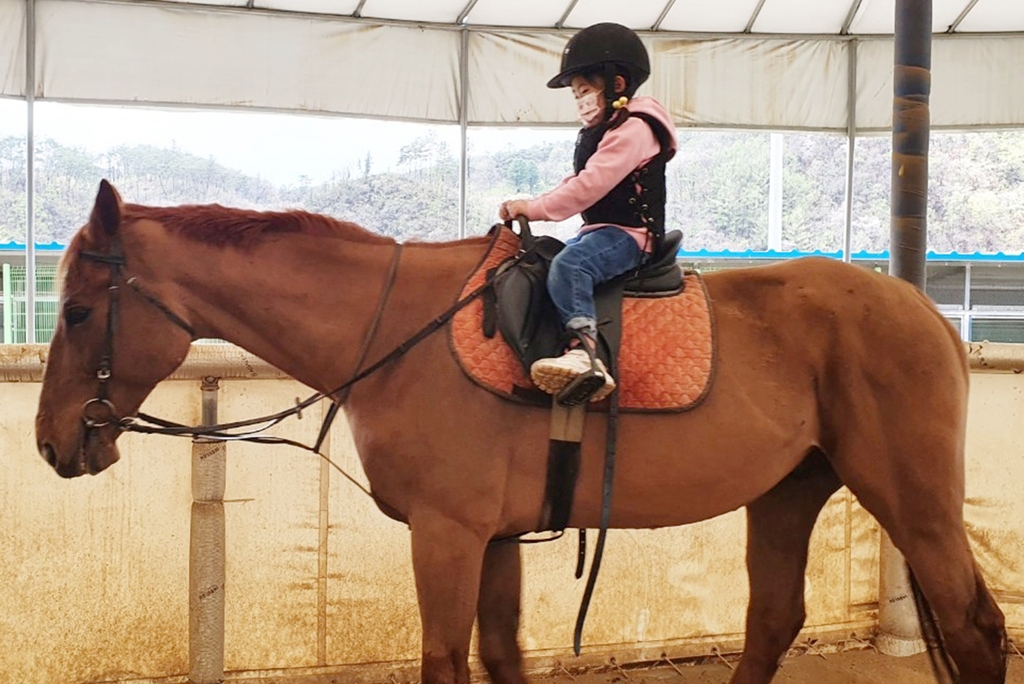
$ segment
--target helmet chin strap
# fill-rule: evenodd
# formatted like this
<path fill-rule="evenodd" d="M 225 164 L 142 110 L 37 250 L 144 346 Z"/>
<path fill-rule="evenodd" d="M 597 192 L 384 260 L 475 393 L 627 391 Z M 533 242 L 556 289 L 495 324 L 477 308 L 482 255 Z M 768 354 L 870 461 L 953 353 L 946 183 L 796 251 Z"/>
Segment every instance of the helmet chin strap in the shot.
<path fill-rule="evenodd" d="M 605 115 L 604 120 L 609 121 L 616 111 L 612 103 L 618 99 L 618 95 L 615 91 L 615 81 L 617 74 L 615 66 L 609 63 L 604 65 L 603 74 L 604 85 Z"/>

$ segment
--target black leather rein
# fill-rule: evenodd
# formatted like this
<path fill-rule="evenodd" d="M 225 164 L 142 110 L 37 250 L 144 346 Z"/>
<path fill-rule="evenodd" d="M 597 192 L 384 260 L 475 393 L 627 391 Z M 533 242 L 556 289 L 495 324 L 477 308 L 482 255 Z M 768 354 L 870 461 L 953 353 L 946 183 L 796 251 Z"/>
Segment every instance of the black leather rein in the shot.
<path fill-rule="evenodd" d="M 189 426 L 139 412 L 134 416 L 119 416 L 116 408 L 109 398 L 108 383 L 113 375 L 113 340 L 117 331 L 120 313 L 120 286 L 122 281 L 160 311 L 173 323 L 187 332 L 193 340 L 197 337 L 194 329 L 171 309 L 141 286 L 135 277 L 125 278 L 126 261 L 119 242 L 115 240 L 110 255 L 81 250 L 80 257 L 110 266 L 109 303 L 104 349 L 96 375 L 98 383 L 96 396 L 83 405 L 82 420 L 88 430 L 114 424 L 120 431 L 201 438 L 217 441 L 246 441 L 268 444 L 285 444 L 301 448 L 318 454 L 338 411 L 350 388 L 383 367 L 396 360 L 445 325 L 459 311 L 483 294 L 497 276 L 518 261 L 522 254 L 515 256 L 483 283 L 370 366 L 360 370 L 377 331 L 397 273 L 402 245 L 397 244 L 372 323 L 362 346 L 354 375 L 344 383 L 328 392 L 318 392 L 288 409 L 272 414 L 244 420 L 207 426 Z M 316 442 L 310 445 L 285 438 L 260 434 L 291 416 L 301 416 L 302 411 L 328 397 L 333 403 L 323 420 Z"/>

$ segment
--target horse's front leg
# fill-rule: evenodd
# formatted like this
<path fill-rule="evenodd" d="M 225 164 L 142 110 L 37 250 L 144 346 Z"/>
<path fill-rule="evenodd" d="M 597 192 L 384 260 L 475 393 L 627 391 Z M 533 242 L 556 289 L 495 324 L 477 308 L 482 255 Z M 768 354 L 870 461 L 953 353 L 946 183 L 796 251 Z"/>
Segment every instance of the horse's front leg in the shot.
<path fill-rule="evenodd" d="M 750 590 L 744 654 L 729 684 L 768 684 L 773 678 L 781 658 L 797 635 L 805 620 L 804 586 L 809 539 L 819 512 L 840 483 L 823 453 L 815 452 L 771 490 L 747 506 L 748 532 L 747 560 Z"/>
<path fill-rule="evenodd" d="M 435 511 L 411 516 L 412 555 L 423 633 L 423 642 L 421 671 L 423 684 L 469 684 L 468 652 L 479 592 L 482 563 L 488 535 Z"/>
<path fill-rule="evenodd" d="M 517 639 L 520 616 L 521 590 L 521 566 L 520 545 L 515 541 L 490 543 L 485 554 L 477 615 L 478 619 L 480 656 L 493 684 L 525 684 L 522 669 L 521 651 Z"/>

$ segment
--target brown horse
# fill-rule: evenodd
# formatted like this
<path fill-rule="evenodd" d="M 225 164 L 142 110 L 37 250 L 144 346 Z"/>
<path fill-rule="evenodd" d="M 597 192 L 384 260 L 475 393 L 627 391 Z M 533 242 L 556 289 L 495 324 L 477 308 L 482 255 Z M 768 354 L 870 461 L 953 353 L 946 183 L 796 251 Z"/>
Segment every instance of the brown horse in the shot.
<path fill-rule="evenodd" d="M 745 651 L 732 682 L 766 684 L 804 621 L 803 586 L 809 536 L 821 506 L 844 483 L 882 524 L 912 566 L 938 618 L 946 646 L 965 684 L 1000 684 L 1005 678 L 1003 618 L 971 557 L 962 517 L 968 368 L 959 338 L 924 296 L 901 281 L 831 260 L 814 259 L 707 275 L 718 332 L 716 383 L 699 409 L 675 414 L 625 414 L 619 420 L 619 463 L 610 517 L 613 528 L 646 528 L 686 524 L 747 506 L 750 597 Z M 390 295 L 373 336 L 371 329 L 397 244 L 348 223 L 300 212 L 262 213 L 209 206 L 154 208 L 122 203 L 114 188 L 103 181 L 91 217 L 67 249 L 61 315 L 47 361 L 36 427 L 39 451 L 64 478 L 102 471 L 117 460 L 118 416 L 132 416 L 150 391 L 184 360 L 192 337 L 224 338 L 248 350 L 311 386 L 327 392 L 352 376 L 365 343 L 370 361 L 381 357 L 452 303 L 488 244 L 480 237 L 444 244 L 407 244 L 402 251 Z M 343 407 L 372 490 L 383 510 L 409 524 L 423 635 L 422 679 L 429 684 L 468 682 L 467 658 L 474 618 L 479 622 L 481 660 L 495 683 L 523 683 L 517 628 L 520 606 L 520 555 L 517 545 L 489 540 L 536 529 L 543 503 L 549 412 L 503 400 L 467 380 L 438 333 L 353 388 Z M 592 414 L 570 526 L 596 527 L 600 513 L 604 415 Z M 125 284 L 115 298 L 107 289 L 121 259 Z M 108 324 L 115 299 L 119 314 Z"/>

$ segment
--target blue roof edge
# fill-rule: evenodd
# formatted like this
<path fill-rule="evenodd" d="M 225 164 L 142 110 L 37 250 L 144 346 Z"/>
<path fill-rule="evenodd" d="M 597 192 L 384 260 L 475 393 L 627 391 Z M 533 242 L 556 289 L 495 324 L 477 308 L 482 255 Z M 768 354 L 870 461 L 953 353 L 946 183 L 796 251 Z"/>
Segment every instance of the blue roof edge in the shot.
<path fill-rule="evenodd" d="M 67 246 L 57 242 L 51 242 L 49 243 L 35 243 L 35 249 L 38 251 L 63 251 Z M 25 243 L 11 242 L 0 243 L 0 251 L 16 251 L 18 252 L 25 251 L 26 247 Z"/>
<path fill-rule="evenodd" d="M 816 256 L 841 259 L 843 255 L 842 251 L 754 250 L 735 251 L 731 250 L 681 250 L 677 254 L 678 258 L 725 259 L 787 259 Z M 989 253 L 976 252 L 970 253 L 949 252 L 945 253 L 929 251 L 926 256 L 927 261 L 992 262 L 1024 262 L 1024 252 L 1017 254 L 1008 254 L 1003 252 Z M 874 252 L 863 250 L 852 253 L 851 260 L 889 260 L 890 251 Z M 35 243 L 36 251 L 55 252 L 63 251 L 67 245 L 57 242 Z M 0 243 L 0 251 L 21 252 L 25 250 L 25 244 L 16 242 Z"/>
<path fill-rule="evenodd" d="M 719 259 L 787 259 L 816 256 L 841 259 L 843 255 L 842 250 L 832 251 L 816 250 L 812 251 L 746 250 L 740 251 L 699 249 L 701 250 L 680 250 L 677 254 L 678 258 Z M 1003 252 L 989 253 L 966 253 L 952 252 L 944 253 L 929 251 L 926 255 L 927 261 L 984 262 L 1024 262 L 1024 252 L 1017 254 L 1008 254 Z M 890 252 L 886 250 L 881 252 L 870 252 L 863 250 L 851 254 L 851 260 L 867 260 L 871 261 L 886 260 L 890 259 Z"/>

